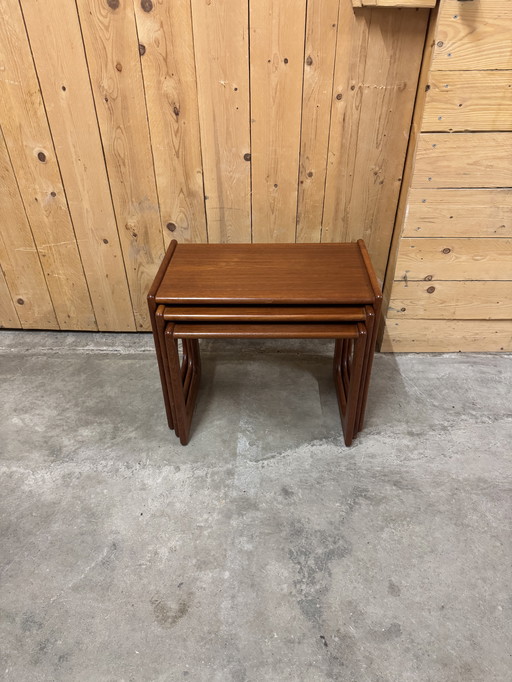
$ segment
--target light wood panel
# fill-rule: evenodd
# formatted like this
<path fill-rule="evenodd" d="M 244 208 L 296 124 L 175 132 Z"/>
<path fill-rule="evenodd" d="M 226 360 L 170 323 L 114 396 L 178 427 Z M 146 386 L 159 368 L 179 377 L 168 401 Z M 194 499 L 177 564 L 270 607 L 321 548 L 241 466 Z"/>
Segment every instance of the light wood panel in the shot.
<path fill-rule="evenodd" d="M 424 238 L 420 239 L 403 239 L 399 251 L 395 279 L 420 280 L 427 278 L 434 280 L 475 280 L 479 279 L 512 280 L 512 239 L 465 239 L 447 238 L 431 239 Z"/>
<path fill-rule="evenodd" d="M 444 71 L 442 72 L 431 72 L 423 121 L 423 131 L 512 131 L 512 71 Z"/>
<path fill-rule="evenodd" d="M 340 3 L 330 129 L 321 239 L 328 242 L 342 241 L 346 239 L 349 208 L 353 183 L 353 170 L 358 148 L 358 132 L 368 46 L 369 31 L 372 15 L 372 9 L 362 9 L 355 12 L 350 4 L 341 0 Z"/>
<path fill-rule="evenodd" d="M 0 133 L 0 214 L 3 218 L 0 233 L 0 265 L 14 302 L 19 320 L 25 329 L 59 329 L 52 302 L 47 287 L 39 258 L 26 216 L 3 136 Z M 8 301 L 4 304 L 8 307 Z"/>
<path fill-rule="evenodd" d="M 472 2 L 441 0 L 434 34 L 427 39 L 434 52 L 429 74 L 418 93 L 416 119 L 421 130 L 416 152 L 409 156 L 407 184 L 402 193 L 385 288 L 386 298 L 391 296 L 382 351 L 499 351 L 512 349 L 512 164 L 512 117 L 511 45 L 512 25 L 512 2 L 508 0 L 476 0 Z"/>
<path fill-rule="evenodd" d="M 472 2 L 461 2 L 457 0 L 443 0 L 441 4 L 433 65 L 433 70 L 459 70 L 512 69 L 512 53 L 510 41 L 512 18 L 512 2 L 508 0 L 476 0 Z"/>
<path fill-rule="evenodd" d="M 306 31 L 302 107 L 301 139 L 297 215 L 296 242 L 320 242 L 329 134 L 330 118 L 336 44 L 339 0 L 318 0 L 308 4 L 306 23 Z"/>
<path fill-rule="evenodd" d="M 189 2 L 165 2 L 161 0 L 144 4 L 134 0 L 140 54 L 145 85 L 145 97 L 151 137 L 151 152 L 153 157 L 161 216 L 164 227 L 164 237 L 167 245 L 172 238 L 181 241 L 206 242 L 207 238 L 198 109 L 191 12 Z"/>
<path fill-rule="evenodd" d="M 19 329 L 21 325 L 7 285 L 3 271 L 0 266 L 0 328 L 12 328 Z"/>
<path fill-rule="evenodd" d="M 26 213 L 37 248 L 60 328 L 71 329 L 97 330 L 96 322 L 68 208 L 53 144 L 49 129 L 18 0 L 0 0 L 0 90 L 2 127 Z"/>
<path fill-rule="evenodd" d="M 394 281 L 388 313 L 389 319 L 414 318 L 439 319 L 479 319 L 483 320 L 502 319 L 512 319 L 512 281 L 456 281 L 414 282 Z"/>
<path fill-rule="evenodd" d="M 481 320 L 427 320 L 405 319 L 400 321 L 394 320 L 387 320 L 381 352 L 481 352 L 512 351 L 512 320 L 497 320 L 493 321 Z"/>
<path fill-rule="evenodd" d="M 195 0 L 192 4 L 195 55 L 197 68 L 198 94 L 208 230 L 209 240 L 216 242 L 251 242 L 251 231 L 250 157 L 251 151 L 249 111 L 249 61 L 248 4 L 246 0 Z"/>
<path fill-rule="evenodd" d="M 414 171 L 415 157 L 420 133 L 429 76 L 435 41 L 435 32 L 437 24 L 438 6 L 431 11 L 426 35 L 423 55 L 412 121 L 402 182 L 387 264 L 383 289 L 383 302 L 379 324 L 377 343 L 377 347 L 381 346 L 384 329 L 384 320 L 386 315 L 394 279 L 396 264 L 404 220 L 408 212 L 408 198 L 411 191 L 410 187 Z"/>
<path fill-rule="evenodd" d="M 250 48 L 252 172 L 252 224 L 253 242 L 293 242 L 295 238 L 297 207 L 297 185 L 300 136 L 306 0 L 281 0 L 278 4 L 272 0 L 260 0 L 250 3 Z"/>
<path fill-rule="evenodd" d="M 374 6 L 392 8 L 434 8 L 437 0 L 352 0 L 353 7 L 370 7 Z"/>
<path fill-rule="evenodd" d="M 183 242 L 335 241 L 365 237 L 380 277 L 384 271 L 395 212 L 428 12 L 376 7 L 354 11 L 351 0 L 199 0 L 179 2 L 164 0 L 0 0 L 0 117 L 27 221 L 59 326 L 66 329 L 147 330 L 145 294 L 165 245 L 174 237 Z M 26 324 L 42 324 L 26 305 L 23 315 Z"/>
<path fill-rule="evenodd" d="M 477 133 L 465 134 L 425 133 L 421 134 L 416 155 L 415 171 L 412 183 L 413 188 L 497 187 L 512 187 L 512 133 L 503 133 Z"/>
<path fill-rule="evenodd" d="M 477 190 L 473 189 L 435 190 L 412 189 L 409 194 L 403 234 L 404 237 L 512 237 L 512 189 L 493 189 Z"/>
<path fill-rule="evenodd" d="M 149 331 L 151 327 L 147 303 L 147 293 L 163 256 L 164 248 L 149 136 L 135 20 L 132 5 L 127 3 L 109 5 L 105 0 L 77 0 L 79 13 L 98 119 L 126 271 L 136 326 L 140 330 Z"/>
<path fill-rule="evenodd" d="M 343 95 L 336 102 L 342 105 L 344 97 L 348 100 L 332 118 L 332 126 L 342 125 L 341 138 L 338 132 L 331 135 L 322 240 L 327 241 L 365 239 L 378 276 L 383 278 L 388 256 L 406 152 L 407 136 L 403 134 L 410 126 L 428 16 L 428 11 L 407 9 L 387 12 L 376 9 L 365 15 L 364 10 L 348 24 L 339 23 L 347 37 L 338 37 L 342 72 L 348 72 L 342 62 L 348 58 L 364 64 L 364 72 L 345 89 L 336 87 L 336 95 Z M 355 40 L 349 53 L 346 39 Z M 373 229 L 378 222 L 379 230 Z"/>
<path fill-rule="evenodd" d="M 21 4 L 34 58 L 39 65 L 38 74 L 70 209 L 98 325 L 101 330 L 135 330 L 134 319 L 104 161 L 77 13 L 75 4 L 56 0 L 22 0 Z"/>

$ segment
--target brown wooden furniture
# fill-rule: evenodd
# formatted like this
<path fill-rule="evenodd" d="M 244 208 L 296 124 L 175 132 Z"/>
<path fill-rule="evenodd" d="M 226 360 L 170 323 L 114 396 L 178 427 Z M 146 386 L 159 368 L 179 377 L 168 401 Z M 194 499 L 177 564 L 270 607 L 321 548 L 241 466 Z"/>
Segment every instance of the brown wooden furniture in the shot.
<path fill-rule="evenodd" d="M 169 427 L 175 430 L 182 444 L 188 443 L 192 418 L 199 387 L 201 370 L 199 338 L 329 338 L 335 341 L 333 372 L 345 441 L 348 446 L 363 424 L 382 296 L 364 242 L 337 244 L 265 244 L 215 245 L 171 243 L 148 295 L 148 301 Z M 183 344 L 183 356 L 180 364 L 178 340 Z"/>

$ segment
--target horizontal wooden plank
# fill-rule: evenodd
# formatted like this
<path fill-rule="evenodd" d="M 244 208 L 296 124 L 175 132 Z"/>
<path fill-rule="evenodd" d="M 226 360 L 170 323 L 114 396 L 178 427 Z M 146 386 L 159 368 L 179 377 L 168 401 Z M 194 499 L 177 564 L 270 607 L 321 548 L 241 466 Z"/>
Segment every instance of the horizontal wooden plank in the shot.
<path fill-rule="evenodd" d="M 381 352 L 477 352 L 512 351 L 512 320 L 491 321 L 483 320 L 423 320 L 405 319 L 400 321 L 394 320 L 387 320 Z"/>
<path fill-rule="evenodd" d="M 512 21 L 512 2 L 508 0 L 479 0 L 463 3 L 456 0 L 443 0 L 440 5 L 433 66 L 433 70 L 449 70 L 508 69 L 512 68 L 512 57 L 510 28 Z"/>
<path fill-rule="evenodd" d="M 436 0 L 352 0 L 353 7 L 384 7 L 407 8 L 433 8 L 436 4 Z"/>
<path fill-rule="evenodd" d="M 406 282 L 402 281 L 394 281 L 387 317 L 391 319 L 417 318 L 438 319 L 512 319 L 512 281 L 466 281 Z"/>
<path fill-rule="evenodd" d="M 484 187 L 512 187 L 512 133 L 501 133 L 422 133 L 419 138 L 412 187 L 433 188 Z"/>
<path fill-rule="evenodd" d="M 432 72 L 429 77 L 429 83 L 422 125 L 422 131 L 512 131 L 512 71 L 445 71 L 443 72 Z"/>
<path fill-rule="evenodd" d="M 467 189 L 446 189 L 434 190 L 412 189 L 409 194 L 403 234 L 404 237 L 512 237 L 512 189 L 485 189 L 481 190 Z"/>
<path fill-rule="evenodd" d="M 437 239 L 419 238 L 420 239 L 404 238 L 400 244 L 395 279 L 420 280 L 476 280 L 482 279 L 497 280 L 512 280 L 512 239 L 494 239 L 490 238 L 472 239 L 441 238 Z"/>

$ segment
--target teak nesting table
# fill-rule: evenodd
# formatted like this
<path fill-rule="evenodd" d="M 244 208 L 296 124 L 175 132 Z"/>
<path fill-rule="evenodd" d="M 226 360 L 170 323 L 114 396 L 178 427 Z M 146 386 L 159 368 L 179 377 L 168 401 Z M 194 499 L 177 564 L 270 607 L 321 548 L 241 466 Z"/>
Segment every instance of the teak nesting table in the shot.
<path fill-rule="evenodd" d="M 148 295 L 148 301 L 168 423 L 185 446 L 189 440 L 191 423 L 201 375 L 199 339 L 258 338 L 324 338 L 335 340 L 333 372 L 345 442 L 348 446 L 363 426 L 364 417 L 382 298 L 382 294 L 364 242 L 332 244 L 178 244 L 174 239 L 170 244 Z M 182 340 L 183 351 L 181 363 L 178 352 L 178 339 Z"/>

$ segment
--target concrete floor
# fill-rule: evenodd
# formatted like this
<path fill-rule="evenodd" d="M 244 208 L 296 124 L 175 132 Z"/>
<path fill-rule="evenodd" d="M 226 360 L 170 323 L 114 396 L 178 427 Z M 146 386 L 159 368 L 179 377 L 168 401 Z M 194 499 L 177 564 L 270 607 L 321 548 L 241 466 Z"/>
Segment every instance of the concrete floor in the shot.
<path fill-rule="evenodd" d="M 331 375 L 330 346 L 323 344 L 243 342 L 203 347 L 203 387 L 190 446 L 182 448 L 166 427 L 154 354 L 150 336 L 4 332 L 0 334 L 1 432 L 0 557 L 0 678 L 19 682 L 44 680 L 67 681 L 321 682 L 333 680 L 347 682 L 510 682 L 512 678 L 512 497 L 511 355 L 377 356 L 365 428 L 351 449 L 343 447 Z"/>

